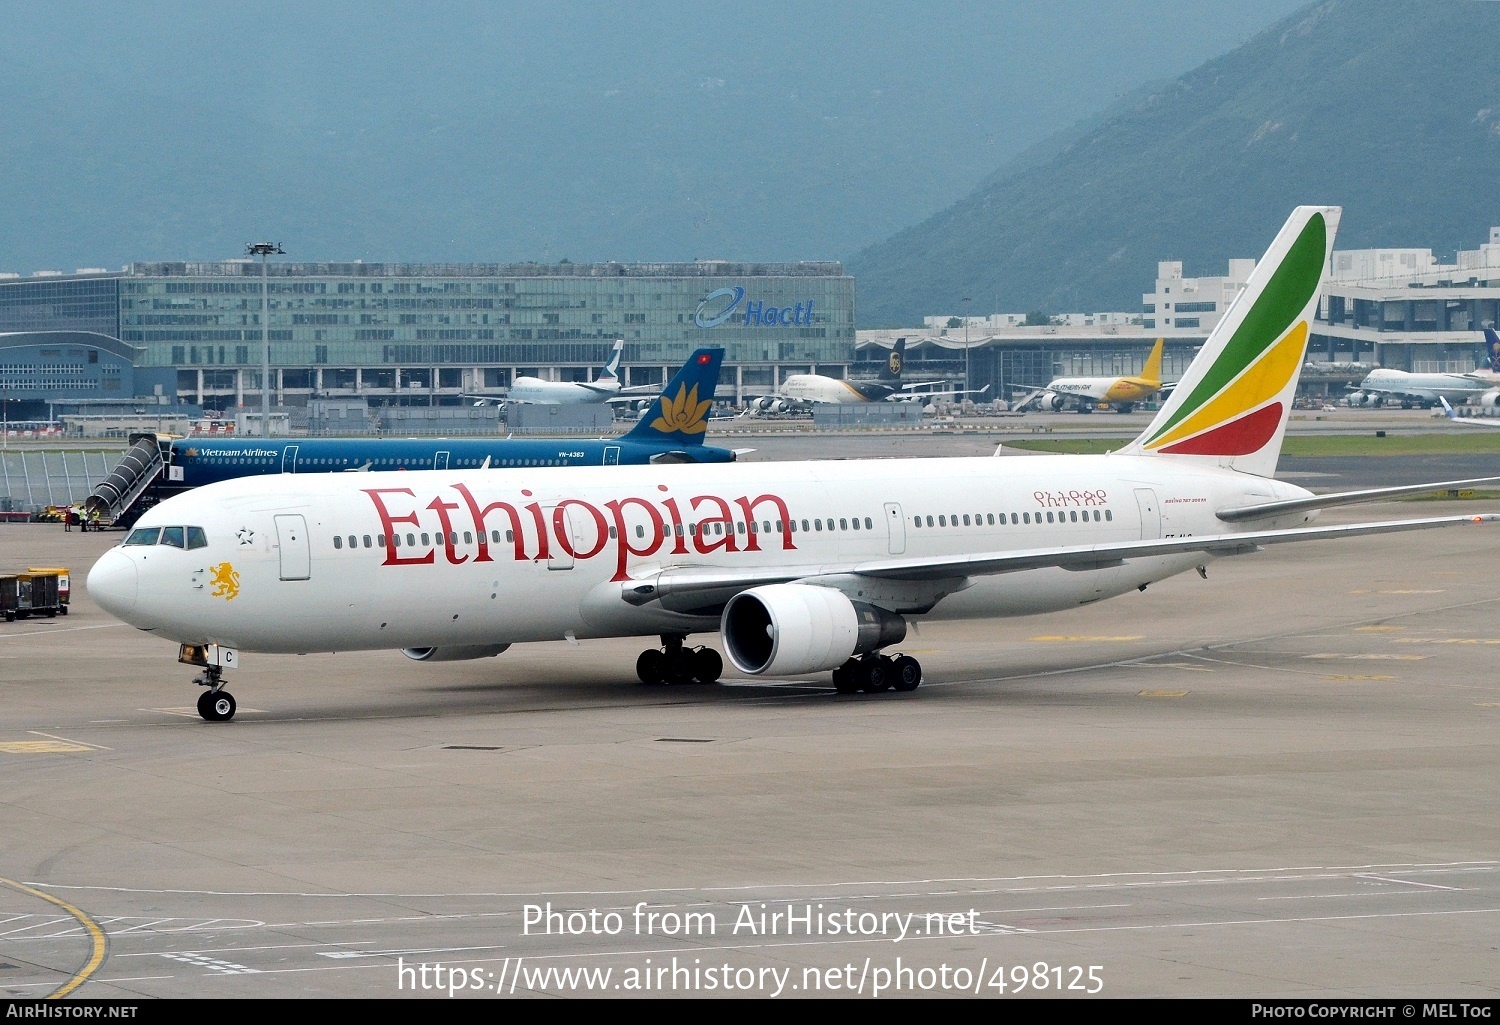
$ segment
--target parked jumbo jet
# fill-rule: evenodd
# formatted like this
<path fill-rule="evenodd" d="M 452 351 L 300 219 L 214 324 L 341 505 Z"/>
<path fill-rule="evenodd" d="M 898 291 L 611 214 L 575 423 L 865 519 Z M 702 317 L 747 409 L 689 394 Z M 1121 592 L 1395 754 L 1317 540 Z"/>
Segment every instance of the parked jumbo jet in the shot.
<path fill-rule="evenodd" d="M 1493 327 L 1488 325 L 1483 328 L 1489 360 L 1486 364 L 1469 373 L 1414 373 L 1384 368 L 1371 371 L 1345 400 L 1349 406 L 1378 406 L 1398 403 L 1403 409 L 1418 405 L 1425 408 L 1452 401 L 1492 408 L 1500 406 L 1500 339 Z"/>
<path fill-rule="evenodd" d="M 622 386 L 618 377 L 624 341 L 617 338 L 609 359 L 597 379 L 591 382 L 568 382 L 548 381 L 528 376 L 517 376 L 506 393 L 505 401 L 526 404 L 561 405 L 598 404 L 640 400 L 643 406 L 650 401 L 641 397 L 656 393 L 658 385 Z"/>
<path fill-rule="evenodd" d="M 925 385 L 903 385 L 902 380 L 906 338 L 897 339 L 878 375 L 874 380 L 849 380 L 814 374 L 790 374 L 774 395 L 761 396 L 751 399 L 745 411 L 750 414 L 805 411 L 819 405 L 843 405 L 866 404 L 884 401 L 917 401 L 966 393 L 958 390 L 925 390 Z"/>
<path fill-rule="evenodd" d="M 914 690 L 923 670 L 911 655 L 884 653 L 904 639 L 909 619 L 1012 616 L 1071 608 L 1133 591 L 1222 557 L 1250 553 L 1269 545 L 1500 520 L 1500 513 L 1308 527 L 1319 508 L 1456 485 L 1446 483 L 1319 496 L 1273 477 L 1340 209 L 1302 206 L 1294 212 L 1163 408 L 1138 439 L 1110 456 L 825 461 L 594 469 L 541 469 L 518 476 L 468 471 L 282 477 L 211 485 L 161 504 L 90 570 L 87 590 L 104 609 L 138 628 L 182 645 L 178 659 L 201 666 L 199 712 L 207 720 L 229 720 L 237 707 L 222 678 L 243 651 L 296 652 L 396 649 L 419 661 L 483 658 L 525 642 L 659 634 L 663 646 L 642 651 L 635 668 L 643 682 L 715 681 L 723 668 L 717 651 L 685 644 L 689 635 L 717 631 L 735 671 L 752 676 L 798 676 L 831 670 L 838 691 Z"/>
<path fill-rule="evenodd" d="M 747 413 L 777 413 L 805 410 L 817 405 L 840 405 L 870 403 L 886 400 L 900 392 L 906 339 L 897 339 L 876 379 L 867 381 L 849 380 L 814 374 L 790 374 L 774 394 L 752 398 L 747 407 Z"/>
<path fill-rule="evenodd" d="M 1056 378 L 1046 386 L 1034 387 L 1033 392 L 1016 404 L 1019 410 L 1034 401 L 1041 410 L 1062 411 L 1070 402 L 1081 412 L 1090 413 L 1100 404 L 1112 405 L 1121 413 L 1131 413 L 1135 404 L 1151 397 L 1164 388 L 1161 378 L 1161 367 L 1165 338 L 1158 338 L 1148 357 L 1140 375 L 1120 377 L 1084 377 Z"/>

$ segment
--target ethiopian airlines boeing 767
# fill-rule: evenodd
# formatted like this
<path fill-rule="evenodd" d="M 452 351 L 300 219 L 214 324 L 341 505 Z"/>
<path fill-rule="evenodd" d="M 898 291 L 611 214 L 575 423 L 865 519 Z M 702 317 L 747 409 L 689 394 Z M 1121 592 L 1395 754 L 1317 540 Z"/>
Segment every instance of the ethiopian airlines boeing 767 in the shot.
<path fill-rule="evenodd" d="M 1500 519 L 1500 515 L 1453 516 L 1322 527 L 1308 526 L 1317 509 L 1451 484 L 1318 496 L 1272 478 L 1340 210 L 1305 206 L 1295 211 L 1162 410 L 1137 440 L 1108 456 L 828 461 L 711 465 L 539 469 L 522 475 L 481 470 L 279 476 L 209 485 L 156 506 L 88 574 L 88 591 L 104 608 L 132 625 L 183 645 L 179 659 L 202 666 L 200 712 L 206 720 L 228 720 L 236 707 L 222 680 L 242 651 L 299 652 L 391 648 L 420 661 L 486 657 L 522 641 L 659 634 L 664 645 L 641 653 L 636 671 L 647 682 L 718 679 L 723 663 L 715 650 L 684 645 L 689 635 L 717 631 L 735 669 L 749 675 L 794 676 L 831 670 L 840 691 L 912 690 L 923 676 L 915 659 L 882 653 L 903 641 L 909 618 L 1009 616 L 1063 609 L 1127 593 L 1222 556 L 1250 553 L 1262 546 Z"/>

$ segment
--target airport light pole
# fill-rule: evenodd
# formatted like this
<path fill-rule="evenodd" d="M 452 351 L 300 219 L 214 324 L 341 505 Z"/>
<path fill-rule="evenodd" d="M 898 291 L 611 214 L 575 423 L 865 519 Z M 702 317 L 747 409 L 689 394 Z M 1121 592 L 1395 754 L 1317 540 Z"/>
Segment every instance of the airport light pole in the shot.
<path fill-rule="evenodd" d="M 969 311 L 972 297 L 966 296 L 960 299 L 964 306 L 964 344 L 965 386 L 966 391 L 972 389 L 972 383 L 970 375 L 969 336 Z"/>
<path fill-rule="evenodd" d="M 268 284 L 267 257 L 271 254 L 284 254 L 284 249 L 277 243 L 263 243 L 246 244 L 247 255 L 260 255 L 262 267 L 262 311 L 261 315 L 262 327 L 262 436 L 270 438 L 270 387 L 269 382 L 270 362 L 268 311 Z"/>

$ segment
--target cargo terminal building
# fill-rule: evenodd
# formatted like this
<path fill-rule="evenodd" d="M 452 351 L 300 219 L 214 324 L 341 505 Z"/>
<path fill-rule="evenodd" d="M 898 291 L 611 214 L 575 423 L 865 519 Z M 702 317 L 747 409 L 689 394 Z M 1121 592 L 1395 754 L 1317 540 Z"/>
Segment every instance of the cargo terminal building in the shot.
<path fill-rule="evenodd" d="M 727 350 L 719 394 L 726 398 L 769 391 L 789 374 L 813 370 L 843 377 L 853 358 L 855 335 L 854 283 L 837 262 L 757 263 L 541 264 L 267 263 L 264 282 L 260 262 L 234 260 L 202 263 L 132 263 L 119 272 L 0 274 L 0 332 L 91 332 L 119 340 L 133 355 L 137 376 L 157 389 L 165 381 L 172 401 L 227 412 L 257 410 L 260 402 L 262 284 L 268 291 L 272 405 L 303 406 L 310 399 L 360 398 L 372 404 L 453 405 L 502 394 L 516 375 L 559 380 L 588 380 L 607 359 L 615 339 L 625 339 L 623 366 L 627 384 L 663 383 L 696 347 L 714 345 Z"/>

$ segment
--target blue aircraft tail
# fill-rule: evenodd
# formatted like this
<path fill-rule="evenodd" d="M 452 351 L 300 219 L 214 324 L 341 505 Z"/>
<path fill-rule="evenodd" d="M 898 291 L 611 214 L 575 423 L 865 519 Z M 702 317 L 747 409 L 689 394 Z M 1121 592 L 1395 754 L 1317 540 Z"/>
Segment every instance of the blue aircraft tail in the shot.
<path fill-rule="evenodd" d="M 635 441 L 671 442 L 681 445 L 702 445 L 706 431 L 724 352 L 724 348 L 705 348 L 696 350 L 658 397 L 641 417 L 638 423 L 625 437 Z"/>
<path fill-rule="evenodd" d="M 1492 325 L 1487 325 L 1482 329 L 1485 336 L 1489 370 L 1500 374 L 1500 337 Z"/>

